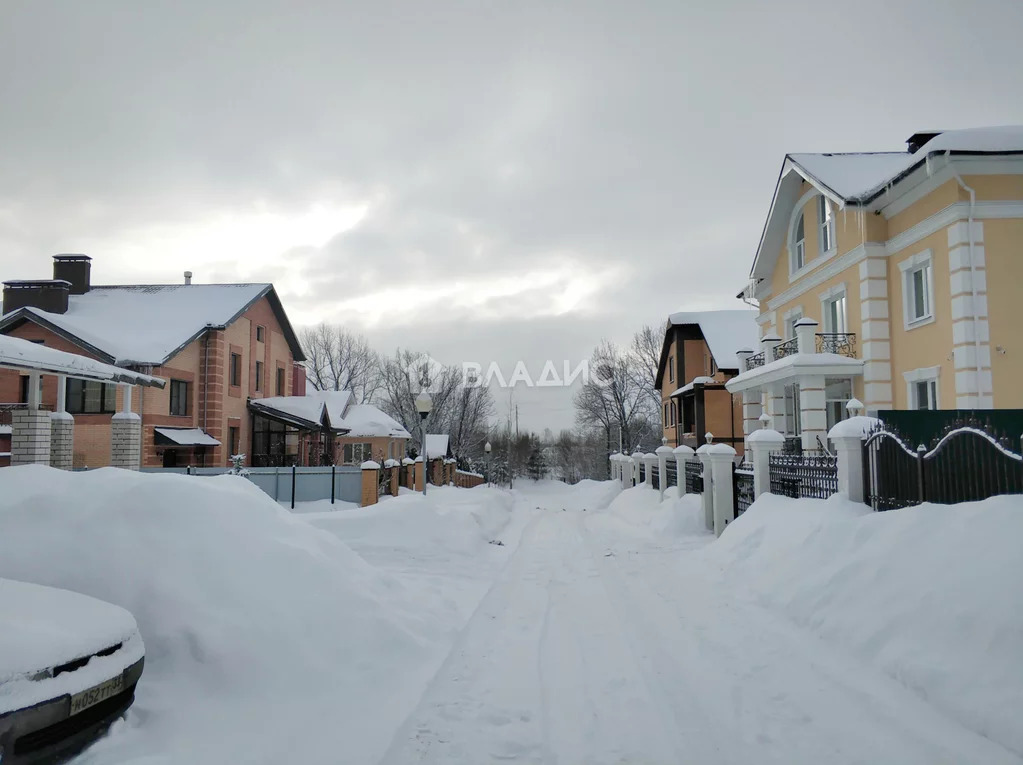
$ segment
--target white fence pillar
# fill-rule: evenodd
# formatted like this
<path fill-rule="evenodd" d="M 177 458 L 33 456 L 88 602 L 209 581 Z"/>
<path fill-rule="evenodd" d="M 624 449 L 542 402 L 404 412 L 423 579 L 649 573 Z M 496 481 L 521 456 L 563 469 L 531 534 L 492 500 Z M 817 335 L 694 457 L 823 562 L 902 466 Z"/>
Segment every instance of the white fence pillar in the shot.
<path fill-rule="evenodd" d="M 754 499 L 759 498 L 762 494 L 770 491 L 770 455 L 781 451 L 784 444 L 784 436 L 776 430 L 764 428 L 750 434 L 748 439 L 751 452 L 754 476 Z"/>
<path fill-rule="evenodd" d="M 712 477 L 713 529 L 717 537 L 722 534 L 727 524 L 734 520 L 734 510 L 733 469 L 736 452 L 734 448 L 724 443 L 710 444 L 707 453 L 709 459 Z"/>
<path fill-rule="evenodd" d="M 655 450 L 656 451 L 658 466 L 658 487 L 660 491 L 660 499 L 663 501 L 665 493 L 668 460 L 673 458 L 673 453 L 672 448 L 667 446 L 667 438 L 662 438 L 662 445 Z"/>
<path fill-rule="evenodd" d="M 881 421 L 876 418 L 855 415 L 836 424 L 828 433 L 828 437 L 836 449 L 838 478 L 838 492 L 853 502 L 864 502 L 864 480 L 866 467 L 863 458 L 863 442 L 873 430 L 880 426 Z M 853 398 L 846 407 L 850 412 L 861 411 L 864 406 L 857 400 Z"/>
<path fill-rule="evenodd" d="M 646 479 L 647 484 L 651 489 L 656 488 L 653 479 L 653 467 L 657 465 L 657 456 L 653 453 L 648 453 L 644 455 Z"/>
<path fill-rule="evenodd" d="M 632 486 L 638 486 L 640 483 L 640 466 L 644 459 L 644 454 L 636 450 L 631 456 L 632 464 Z"/>
<path fill-rule="evenodd" d="M 695 452 L 691 447 L 684 445 L 680 445 L 673 450 L 674 459 L 676 460 L 677 480 L 677 494 L 680 498 L 686 494 L 685 478 L 685 463 L 694 456 Z"/>
<path fill-rule="evenodd" d="M 131 470 L 139 470 L 141 460 L 141 419 L 139 415 L 131 411 L 131 385 L 121 384 L 122 404 L 121 410 L 111 417 L 111 466 Z"/>
<path fill-rule="evenodd" d="M 713 489 L 713 477 L 709 451 L 711 444 L 705 444 L 696 449 L 696 455 L 702 463 L 703 469 L 703 490 L 701 496 L 701 500 L 704 513 L 706 529 L 710 530 L 714 530 Z"/>

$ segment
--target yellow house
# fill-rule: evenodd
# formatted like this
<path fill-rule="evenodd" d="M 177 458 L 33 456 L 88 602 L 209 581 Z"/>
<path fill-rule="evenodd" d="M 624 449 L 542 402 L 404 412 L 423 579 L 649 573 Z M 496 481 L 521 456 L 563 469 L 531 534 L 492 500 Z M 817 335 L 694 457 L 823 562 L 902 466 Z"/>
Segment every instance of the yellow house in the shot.
<path fill-rule="evenodd" d="M 744 395 L 744 431 L 749 434 L 765 409 L 773 427 L 800 441 L 803 448 L 815 448 L 833 423 L 846 415 L 845 404 L 854 395 L 870 412 L 889 409 L 962 409 L 1023 407 L 1023 341 L 1014 312 L 1023 296 L 1023 126 L 914 133 L 904 153 L 788 154 L 784 160 L 746 289 L 739 296 L 759 305 L 760 348 L 742 349 L 740 374 L 728 382 L 728 390 Z"/>

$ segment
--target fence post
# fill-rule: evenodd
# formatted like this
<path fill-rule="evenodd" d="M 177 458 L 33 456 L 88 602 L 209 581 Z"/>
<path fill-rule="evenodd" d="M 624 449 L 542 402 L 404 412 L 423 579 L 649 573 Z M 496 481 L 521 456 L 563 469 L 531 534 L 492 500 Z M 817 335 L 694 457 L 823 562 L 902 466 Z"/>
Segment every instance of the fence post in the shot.
<path fill-rule="evenodd" d="M 331 467 L 331 498 L 330 500 L 332 505 L 335 504 L 336 484 L 336 465 L 332 464 Z"/>
<path fill-rule="evenodd" d="M 676 462 L 677 488 L 677 493 L 680 498 L 686 494 L 685 465 L 688 460 L 693 456 L 695 452 L 691 447 L 684 445 L 680 445 L 673 450 L 674 458 Z"/>
<path fill-rule="evenodd" d="M 697 457 L 701 462 L 703 467 L 703 473 L 702 477 L 703 485 L 701 500 L 704 512 L 705 522 L 706 527 L 709 531 L 714 529 L 713 478 L 709 450 L 711 445 L 707 443 L 698 448 L 695 453 Z"/>
<path fill-rule="evenodd" d="M 293 510 L 295 506 L 296 487 L 297 479 L 297 465 L 293 463 L 292 468 L 292 475 L 291 498 L 291 509 Z"/>
<path fill-rule="evenodd" d="M 920 444 L 917 449 L 917 476 L 918 498 L 921 503 L 926 501 L 924 475 L 924 456 L 927 450 L 925 444 Z"/>
<path fill-rule="evenodd" d="M 828 437 L 835 447 L 837 458 L 837 477 L 839 493 L 854 502 L 866 502 L 865 482 L 868 468 L 865 463 L 863 442 L 875 428 L 881 424 L 879 419 L 854 414 L 862 405 L 854 398 L 846 407 L 854 415 L 838 423 L 829 430 Z"/>
<path fill-rule="evenodd" d="M 638 486 L 640 482 L 640 467 L 645 455 L 637 450 L 631 455 L 632 463 L 632 481 L 631 486 Z"/>
<path fill-rule="evenodd" d="M 660 500 L 664 500 L 665 491 L 668 459 L 673 457 L 672 449 L 667 446 L 667 437 L 661 439 L 663 444 L 655 450 L 658 462 L 658 486 L 660 493 Z"/>
<path fill-rule="evenodd" d="M 717 537 L 722 534 L 727 524 L 734 520 L 734 488 L 733 479 L 734 459 L 736 455 L 735 449 L 727 444 L 721 443 L 709 444 L 707 453 L 712 474 L 713 529 Z"/>
<path fill-rule="evenodd" d="M 360 506 L 369 506 L 377 503 L 379 490 L 378 485 L 380 465 L 374 461 L 366 461 L 361 464 L 361 501 Z"/>
<path fill-rule="evenodd" d="M 646 475 L 646 482 L 651 489 L 656 488 L 653 479 L 653 468 L 657 463 L 657 456 L 653 453 L 648 453 L 644 455 L 644 462 L 646 467 L 645 471 Z"/>
<path fill-rule="evenodd" d="M 754 476 L 754 500 L 758 498 L 763 494 L 770 492 L 770 455 L 781 451 L 784 444 L 784 436 L 778 431 L 767 428 L 762 428 L 751 433 L 748 437 L 748 441 L 751 451 Z"/>

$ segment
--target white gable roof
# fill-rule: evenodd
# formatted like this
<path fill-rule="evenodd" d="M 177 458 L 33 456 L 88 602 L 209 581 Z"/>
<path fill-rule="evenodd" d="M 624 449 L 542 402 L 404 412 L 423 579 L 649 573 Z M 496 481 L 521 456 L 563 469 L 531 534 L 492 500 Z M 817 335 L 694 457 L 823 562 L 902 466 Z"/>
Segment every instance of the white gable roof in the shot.
<path fill-rule="evenodd" d="M 739 362 L 735 352 L 746 347 L 753 349 L 759 346 L 759 328 L 755 321 L 757 314 L 752 308 L 744 310 L 692 311 L 675 312 L 669 316 L 670 323 L 674 325 L 694 324 L 699 326 L 718 368 L 739 369 Z"/>
<path fill-rule="evenodd" d="M 270 290 L 271 284 L 118 286 L 95 286 L 83 295 L 70 295 L 68 311 L 64 314 L 55 314 L 35 308 L 23 309 L 41 320 L 83 341 L 120 364 L 160 364 L 203 331 L 207 325 L 222 327 L 229 324 L 246 306 Z"/>
<path fill-rule="evenodd" d="M 385 436 L 396 438 L 411 438 L 410 434 L 395 420 L 375 406 L 368 404 L 352 404 L 343 418 L 343 427 L 348 429 L 348 436 L 376 437 Z"/>

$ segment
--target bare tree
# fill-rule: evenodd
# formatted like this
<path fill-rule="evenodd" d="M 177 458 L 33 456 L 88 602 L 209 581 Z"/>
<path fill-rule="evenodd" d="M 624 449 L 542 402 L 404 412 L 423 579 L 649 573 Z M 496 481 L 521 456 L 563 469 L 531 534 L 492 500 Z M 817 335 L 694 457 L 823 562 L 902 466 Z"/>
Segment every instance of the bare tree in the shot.
<path fill-rule="evenodd" d="M 651 411 L 647 412 L 648 416 L 660 417 L 661 395 L 655 384 L 663 341 L 663 333 L 650 325 L 646 325 L 634 334 L 629 352 L 630 360 L 629 369 L 635 377 L 635 383 L 643 388 L 646 394 Z"/>
<path fill-rule="evenodd" d="M 350 390 L 356 403 L 366 403 L 373 399 L 381 385 L 381 373 L 379 356 L 370 347 L 365 337 L 340 326 L 321 323 L 315 327 L 304 329 L 301 334 L 301 341 L 307 357 L 306 364 L 307 376 L 310 383 L 316 390 Z"/>
<path fill-rule="evenodd" d="M 398 349 L 393 357 L 384 360 L 381 366 L 381 384 L 378 397 L 380 407 L 397 420 L 410 432 L 417 435 L 420 428 L 420 417 L 415 404 L 416 398 L 425 387 L 430 393 L 434 406 L 426 424 L 430 433 L 449 434 L 452 452 L 460 458 L 471 460 L 482 454 L 488 428 L 488 422 L 494 411 L 494 403 L 490 389 L 482 385 L 464 385 L 461 369 L 453 367 L 430 368 L 428 356 L 413 351 Z"/>

